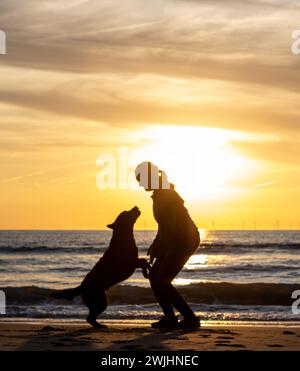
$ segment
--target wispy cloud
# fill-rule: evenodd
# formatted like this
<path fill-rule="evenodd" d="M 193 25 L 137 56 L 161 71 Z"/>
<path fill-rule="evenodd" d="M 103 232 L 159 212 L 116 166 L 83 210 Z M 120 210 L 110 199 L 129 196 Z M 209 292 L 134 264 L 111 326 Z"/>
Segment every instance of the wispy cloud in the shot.
<path fill-rule="evenodd" d="M 0 183 L 8 183 L 22 180 L 28 178 L 36 177 L 39 176 L 44 175 L 47 173 L 55 172 L 56 171 L 63 170 L 76 167 L 80 167 L 90 165 L 95 165 L 95 161 L 91 161 L 87 162 L 82 162 L 66 164 L 66 165 L 49 168 L 44 169 L 27 174 L 12 177 L 4 179 L 1 179 Z"/>
<path fill-rule="evenodd" d="M 270 181 L 269 181 L 259 184 L 254 185 L 253 188 L 262 188 L 274 185 L 275 183 L 276 182 L 272 180 Z"/>

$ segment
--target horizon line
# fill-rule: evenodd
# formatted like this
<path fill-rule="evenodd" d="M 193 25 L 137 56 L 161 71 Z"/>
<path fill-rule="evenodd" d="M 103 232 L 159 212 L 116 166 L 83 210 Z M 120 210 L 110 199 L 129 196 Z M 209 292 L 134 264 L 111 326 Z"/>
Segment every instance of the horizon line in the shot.
<path fill-rule="evenodd" d="M 199 231 L 203 230 L 208 231 L 242 231 L 246 232 L 267 231 L 287 231 L 300 232 L 299 228 L 292 229 L 288 228 L 278 228 L 280 229 L 266 228 L 249 229 L 237 228 L 232 229 L 230 228 L 220 228 L 216 229 L 204 228 L 198 228 Z M 112 231 L 108 228 L 102 229 L 76 229 L 72 228 L 60 229 L 50 228 L 52 229 L 47 228 L 35 229 L 28 228 L 24 229 L 4 229 L 0 228 L 0 232 L 26 231 L 42 231 L 40 232 L 47 231 L 71 231 L 69 232 L 76 231 Z M 145 229 L 137 228 L 133 230 L 136 231 L 157 231 L 157 229 Z"/>

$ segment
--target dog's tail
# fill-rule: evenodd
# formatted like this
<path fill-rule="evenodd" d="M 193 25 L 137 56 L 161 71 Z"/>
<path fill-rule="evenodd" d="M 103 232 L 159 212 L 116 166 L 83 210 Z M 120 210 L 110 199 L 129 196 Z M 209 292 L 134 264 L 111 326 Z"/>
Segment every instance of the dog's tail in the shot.
<path fill-rule="evenodd" d="M 53 298 L 60 299 L 64 299 L 71 300 L 75 297 L 80 295 L 81 293 L 81 286 L 79 286 L 77 287 L 54 292 L 49 295 Z"/>
<path fill-rule="evenodd" d="M 143 275 L 145 278 L 149 278 L 149 272 L 151 268 L 151 266 L 147 260 L 143 258 L 139 259 L 138 259 L 136 268 L 141 268 L 142 270 Z"/>

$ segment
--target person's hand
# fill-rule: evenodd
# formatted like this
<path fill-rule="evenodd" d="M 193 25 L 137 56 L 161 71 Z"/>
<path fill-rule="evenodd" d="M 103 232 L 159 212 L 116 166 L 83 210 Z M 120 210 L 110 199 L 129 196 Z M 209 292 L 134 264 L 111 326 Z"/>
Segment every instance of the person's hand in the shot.
<path fill-rule="evenodd" d="M 149 264 L 152 266 L 153 263 L 155 258 L 152 254 L 150 257 Z"/>
<path fill-rule="evenodd" d="M 148 259 L 140 258 L 142 259 L 138 259 L 138 263 L 137 267 L 142 269 L 143 276 L 148 279 L 149 278 L 149 274 L 151 269 L 152 268 L 150 264 L 147 260 Z"/>
<path fill-rule="evenodd" d="M 147 255 L 150 256 L 150 260 L 149 262 L 151 266 L 154 260 L 153 252 L 154 248 L 155 245 L 153 244 L 151 245 L 150 246 L 147 252 Z"/>

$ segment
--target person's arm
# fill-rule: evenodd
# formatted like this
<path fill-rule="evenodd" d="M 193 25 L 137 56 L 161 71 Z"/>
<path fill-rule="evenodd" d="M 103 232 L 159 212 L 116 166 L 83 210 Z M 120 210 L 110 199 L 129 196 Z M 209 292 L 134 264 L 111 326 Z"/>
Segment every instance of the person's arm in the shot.
<path fill-rule="evenodd" d="M 161 244 L 161 234 L 160 229 L 158 226 L 158 231 L 154 240 L 150 246 L 146 254 L 150 256 L 150 264 L 152 264 L 156 254 L 157 250 Z"/>

